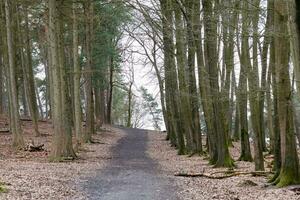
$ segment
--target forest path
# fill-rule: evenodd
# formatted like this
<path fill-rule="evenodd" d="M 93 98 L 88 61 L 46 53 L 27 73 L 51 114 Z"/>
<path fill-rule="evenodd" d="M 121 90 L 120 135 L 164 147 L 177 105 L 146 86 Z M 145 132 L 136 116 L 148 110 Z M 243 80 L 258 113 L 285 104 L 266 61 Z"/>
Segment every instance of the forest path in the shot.
<path fill-rule="evenodd" d="M 96 176 L 90 178 L 84 187 L 88 195 L 88 199 L 115 200 L 174 200 L 178 199 L 176 196 L 176 188 L 171 178 L 166 176 L 158 169 L 155 161 L 148 157 L 146 153 L 148 137 L 147 130 L 122 128 L 122 129 L 126 134 L 112 150 L 113 152 L 113 157 L 108 166 L 104 169 L 98 171 Z"/>

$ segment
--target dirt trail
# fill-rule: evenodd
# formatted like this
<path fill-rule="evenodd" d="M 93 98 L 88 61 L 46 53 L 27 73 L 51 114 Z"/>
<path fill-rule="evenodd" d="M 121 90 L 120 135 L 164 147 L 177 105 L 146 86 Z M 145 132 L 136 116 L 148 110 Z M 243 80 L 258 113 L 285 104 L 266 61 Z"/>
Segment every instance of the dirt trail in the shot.
<path fill-rule="evenodd" d="M 176 189 L 174 185 L 173 180 L 164 175 L 157 167 L 157 164 L 150 158 L 146 155 L 146 151 L 148 138 L 147 131 L 138 129 L 122 129 L 126 134 L 113 149 L 113 157 L 109 164 L 106 168 L 99 171 L 96 175 L 87 181 L 84 187 L 88 195 L 88 199 L 115 200 L 174 200 L 178 199 L 176 196 Z"/>

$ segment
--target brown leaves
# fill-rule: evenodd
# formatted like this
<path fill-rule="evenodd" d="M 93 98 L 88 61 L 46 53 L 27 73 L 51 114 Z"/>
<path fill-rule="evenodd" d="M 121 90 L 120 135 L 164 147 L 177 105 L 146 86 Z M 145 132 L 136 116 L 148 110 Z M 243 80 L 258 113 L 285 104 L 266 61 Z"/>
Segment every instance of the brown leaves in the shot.
<path fill-rule="evenodd" d="M 178 195 L 181 199 L 188 200 L 195 199 L 199 200 L 214 199 L 231 200 L 235 199 L 244 200 L 250 200 L 254 199 L 259 200 L 279 200 L 283 199 L 296 200 L 300 197 L 294 192 L 287 188 L 281 189 L 267 187 L 267 188 L 264 187 L 267 181 L 265 177 L 269 172 L 262 172 L 258 175 L 265 175 L 263 176 L 253 176 L 254 168 L 254 164 L 249 162 L 236 161 L 237 168 L 234 171 L 225 169 L 214 168 L 208 164 L 208 161 L 196 156 L 192 157 L 184 156 L 178 156 L 175 149 L 170 146 L 168 141 L 165 141 L 165 135 L 154 132 L 149 132 L 148 153 L 150 157 L 157 161 L 164 172 L 174 179 L 178 188 Z M 240 154 L 240 144 L 234 143 L 235 148 L 230 150 L 235 160 L 237 160 Z M 184 173 L 189 174 L 198 174 L 201 176 L 197 178 L 189 177 L 174 177 L 174 174 Z M 203 174 L 210 176 L 227 176 L 222 179 L 210 178 L 203 176 Z M 238 170 L 239 175 L 235 176 L 235 175 Z M 233 176 L 227 177 L 230 174 L 234 174 Z"/>
<path fill-rule="evenodd" d="M 49 163 L 48 154 L 51 148 L 51 139 L 53 131 L 50 123 L 39 123 L 42 134 L 47 133 L 46 136 L 35 138 L 31 122 L 23 122 L 23 127 L 25 131 L 25 142 L 32 143 L 32 138 L 35 144 L 44 144 L 45 151 L 38 152 L 20 151 L 14 151 L 11 147 L 11 135 L 0 135 L 0 151 L 2 155 L 0 158 L 0 181 L 6 183 L 5 188 L 9 191 L 6 193 L 0 193 L 0 199 L 54 199 L 88 199 L 80 186 L 81 183 L 85 181 L 86 177 L 92 176 L 95 171 L 103 168 L 112 156 L 110 149 L 124 135 L 109 127 L 107 127 L 113 131 L 109 132 L 103 132 L 93 135 L 94 139 L 101 141 L 103 143 L 91 144 L 86 144 L 81 147 L 84 151 L 79 151 L 78 155 L 80 159 L 71 162 L 55 163 Z"/>

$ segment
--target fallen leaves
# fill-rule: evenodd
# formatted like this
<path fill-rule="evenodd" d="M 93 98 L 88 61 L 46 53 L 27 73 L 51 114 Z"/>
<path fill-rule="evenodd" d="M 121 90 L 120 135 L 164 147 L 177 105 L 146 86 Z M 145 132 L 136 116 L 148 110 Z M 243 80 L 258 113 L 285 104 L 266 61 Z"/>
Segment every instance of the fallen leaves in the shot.
<path fill-rule="evenodd" d="M 162 170 L 171 177 L 173 177 L 178 189 L 178 195 L 180 199 L 187 200 L 205 200 L 210 199 L 233 200 L 280 200 L 284 199 L 295 200 L 299 200 L 300 196 L 295 192 L 287 188 L 265 187 L 267 181 L 266 177 L 269 173 L 270 169 L 265 169 L 269 172 L 259 174 L 264 176 L 253 176 L 253 172 L 255 172 L 253 163 L 240 161 L 236 161 L 237 170 L 240 174 L 236 176 L 232 176 L 221 179 L 210 178 L 203 176 L 203 174 L 211 176 L 227 176 L 231 174 L 227 169 L 214 168 L 208 164 L 208 161 L 199 156 L 195 156 L 191 157 L 182 155 L 178 157 L 176 150 L 170 146 L 168 141 L 165 140 L 165 134 L 158 133 L 150 130 L 148 134 L 149 139 L 147 152 L 149 156 L 157 162 Z M 237 160 L 240 154 L 240 144 L 234 143 L 235 148 L 230 149 L 232 157 Z M 178 173 L 195 174 L 200 174 L 201 177 L 196 178 L 190 177 L 173 176 Z"/>
<path fill-rule="evenodd" d="M 102 131 L 92 136 L 97 141 L 102 141 L 97 143 L 83 145 L 77 155 L 79 159 L 70 162 L 50 163 L 48 157 L 51 145 L 51 140 L 53 131 L 51 123 L 43 122 L 39 122 L 40 131 L 44 135 L 41 137 L 34 137 L 34 134 L 31 121 L 23 121 L 23 125 L 24 135 L 26 143 L 30 143 L 34 139 L 34 144 L 43 144 L 44 151 L 31 152 L 27 151 L 16 151 L 11 148 L 11 135 L 7 134 L 0 134 L 0 181 L 6 184 L 0 185 L 0 199 L 5 199 L 9 200 L 14 199 L 51 199 L 55 200 L 60 199 L 64 200 L 71 199 L 83 200 L 88 198 L 81 186 L 85 181 L 97 171 L 105 167 L 112 155 L 110 148 L 115 145 L 120 138 L 124 135 L 115 129 L 108 126 Z M 1 194 L 1 187 L 8 192 Z"/>

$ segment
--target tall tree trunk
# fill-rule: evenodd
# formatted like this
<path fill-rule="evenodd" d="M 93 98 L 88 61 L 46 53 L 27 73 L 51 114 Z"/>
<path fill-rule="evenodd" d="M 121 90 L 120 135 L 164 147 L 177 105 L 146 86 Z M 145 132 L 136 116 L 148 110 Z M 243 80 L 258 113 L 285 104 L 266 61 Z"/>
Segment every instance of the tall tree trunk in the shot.
<path fill-rule="evenodd" d="M 180 115 L 179 108 L 180 105 L 178 96 L 179 92 L 178 86 L 176 69 L 174 57 L 174 53 L 173 34 L 172 30 L 173 22 L 173 6 L 172 0 L 165 0 L 167 1 L 160 0 L 163 19 L 162 20 L 163 30 L 163 41 L 164 47 L 163 47 L 165 58 L 164 56 L 165 78 L 165 83 L 166 99 L 168 122 L 168 131 L 171 136 L 171 142 L 176 145 L 177 145 L 178 149 L 178 154 L 185 154 L 186 149 L 185 148 L 185 143 L 183 133 L 183 129 L 180 122 L 182 120 Z"/>
<path fill-rule="evenodd" d="M 234 112 L 235 112 L 234 122 L 233 139 L 235 141 L 239 141 L 240 139 L 240 117 L 239 104 L 238 87 L 236 85 L 235 70 L 233 70 L 232 77 L 232 93 L 233 91 L 236 97 L 235 104 L 235 108 Z"/>
<path fill-rule="evenodd" d="M 86 129 L 84 139 L 85 142 L 91 142 L 92 140 L 92 136 L 95 132 L 94 121 L 94 107 L 93 100 L 92 79 L 92 75 L 90 71 L 92 70 L 92 46 L 91 48 L 92 42 L 92 22 L 93 18 L 92 13 L 93 5 L 91 0 L 89 0 L 85 2 L 86 20 L 86 54 L 87 60 L 86 65 L 86 69 L 88 72 L 86 75 L 86 99 L 87 103 L 86 116 Z"/>
<path fill-rule="evenodd" d="M 80 145 L 82 138 L 82 130 L 81 107 L 80 86 L 81 71 L 79 62 L 78 45 L 78 33 L 77 12 L 77 6 L 75 2 L 74 1 L 72 6 L 73 8 L 73 70 L 74 74 L 73 81 L 74 85 L 73 90 L 74 96 L 74 119 L 75 133 L 77 144 L 75 145 Z"/>
<path fill-rule="evenodd" d="M 249 140 L 248 119 L 248 115 L 247 117 L 248 112 L 247 108 L 248 102 L 247 82 L 248 72 L 248 66 L 250 61 L 248 58 L 249 51 L 248 36 L 247 36 L 249 32 L 248 28 L 250 24 L 249 17 L 245 10 L 244 12 L 242 14 L 242 18 L 243 22 L 242 27 L 242 36 L 241 53 L 240 64 L 241 62 L 240 69 L 239 85 L 238 96 L 239 106 L 240 118 L 240 122 L 241 128 L 240 126 L 241 144 L 241 155 L 239 159 L 239 160 L 248 161 L 252 161 L 251 151 L 250 146 Z M 245 2 L 241 4 L 246 11 L 247 9 L 246 2 Z"/>
<path fill-rule="evenodd" d="M 155 70 L 156 76 L 158 81 L 160 96 L 160 100 L 162 108 L 162 112 L 166 128 L 167 127 L 168 127 L 167 123 L 168 123 L 167 119 L 166 108 L 165 101 L 164 84 L 163 78 L 161 77 L 161 73 L 158 66 L 157 59 L 157 41 L 158 37 L 156 35 L 155 29 L 154 31 L 152 27 L 153 39 L 153 52 L 152 50 L 153 63 L 152 63 Z M 168 138 L 168 134 L 167 132 L 167 136 Z"/>
<path fill-rule="evenodd" d="M 132 95 L 133 97 L 132 92 L 132 87 L 133 83 L 131 82 L 128 89 L 128 103 L 127 118 L 127 127 L 132 127 L 132 121 L 131 123 L 132 119 Z"/>
<path fill-rule="evenodd" d="M 106 105 L 105 96 L 105 92 L 103 88 L 100 88 L 100 115 L 101 125 L 105 123 L 106 123 L 106 116 L 105 111 Z"/>
<path fill-rule="evenodd" d="M 113 90 L 113 83 L 114 79 L 113 81 L 114 75 L 114 62 L 113 57 L 110 58 L 109 73 L 109 85 L 108 96 L 107 113 L 107 123 L 110 124 L 112 123 L 111 114 L 112 110 L 112 106 Z"/>
<path fill-rule="evenodd" d="M 68 100 L 67 96 L 68 94 L 66 80 L 66 76 L 64 64 L 63 45 L 63 40 L 61 26 L 62 28 L 62 19 L 58 19 L 57 3 L 58 1 L 54 0 L 48 2 L 49 10 L 49 42 L 51 54 L 51 66 L 52 75 L 53 99 L 53 112 L 54 136 L 52 146 L 51 158 L 56 161 L 71 157 L 76 157 L 72 145 L 72 134 L 70 120 L 70 112 L 68 104 Z"/>
<path fill-rule="evenodd" d="M 217 151 L 217 159 L 215 163 L 215 167 L 233 167 L 233 161 L 229 153 L 228 146 L 228 142 L 226 136 L 224 124 L 224 116 L 219 114 L 222 113 L 221 96 L 219 90 L 218 64 L 217 43 L 217 19 L 218 17 L 216 13 L 217 11 L 217 2 L 209 0 L 203 0 L 204 20 L 205 45 L 204 43 L 206 53 L 205 53 L 207 64 L 209 77 L 209 81 L 211 92 L 211 100 L 212 104 L 214 132 L 216 133 Z"/>
<path fill-rule="evenodd" d="M 36 98 L 37 96 L 38 107 L 40 114 L 41 118 L 43 118 L 44 117 L 43 112 L 43 105 L 39 94 L 39 90 L 38 87 L 35 87 L 35 93 L 37 94 Z"/>
<path fill-rule="evenodd" d="M 250 3 L 245 1 L 243 4 L 243 11 L 242 15 L 243 21 L 243 27 L 241 57 L 241 61 L 242 65 L 246 68 L 247 72 L 247 76 L 249 84 L 249 93 L 250 113 L 250 117 L 254 134 L 254 152 L 255 170 L 264 170 L 264 164 L 262 144 L 261 135 L 259 109 L 258 93 L 259 95 L 258 86 L 258 82 L 257 59 L 257 44 L 253 46 L 253 67 L 251 62 L 249 40 L 249 28 L 251 20 L 250 21 L 249 7 Z M 254 38 L 255 36 L 255 32 L 256 28 L 254 27 Z M 254 22 L 252 26 L 256 26 L 256 23 Z M 252 42 L 257 43 L 257 40 Z M 257 7 L 254 8 L 257 9 Z"/>
<path fill-rule="evenodd" d="M 32 61 L 31 43 L 29 30 L 28 13 L 28 9 L 27 6 L 24 10 L 25 22 L 25 35 L 26 33 L 24 44 L 25 42 L 25 50 L 26 54 L 24 70 L 24 80 L 25 78 L 27 84 L 25 86 L 27 95 L 27 101 L 30 113 L 34 127 L 35 133 L 36 136 L 40 136 L 40 133 L 38 129 L 38 110 L 36 94 L 35 90 L 35 86 L 33 70 Z"/>
<path fill-rule="evenodd" d="M 7 38 L 8 60 L 8 65 L 9 63 L 8 74 L 9 81 L 8 88 L 9 92 L 10 116 L 10 127 L 12 132 L 13 138 L 13 146 L 16 148 L 23 148 L 24 146 L 24 139 L 23 139 L 21 126 L 19 118 L 19 109 L 17 95 L 16 77 L 15 71 L 16 73 L 14 46 L 12 38 L 13 38 L 12 34 L 13 34 L 11 23 L 14 20 L 11 18 L 11 14 L 12 2 L 9 2 L 9 0 L 5 0 L 5 6 L 6 24 Z"/>
<path fill-rule="evenodd" d="M 223 68 L 222 73 L 223 77 L 221 87 L 221 94 L 223 99 L 223 115 L 225 116 L 224 120 L 224 124 L 225 132 L 227 138 L 230 145 L 232 144 L 231 135 L 231 129 L 232 117 L 231 104 L 232 100 L 230 91 L 231 79 L 233 71 L 234 65 L 234 42 L 235 28 L 238 24 L 238 13 L 236 7 L 234 7 L 234 11 L 232 13 L 230 9 L 229 10 L 222 12 L 221 18 L 222 16 L 223 46 Z M 220 4 L 227 8 L 232 4 L 235 5 L 235 2 L 231 1 L 225 1 Z M 234 24 L 229 25 L 231 21 Z"/>
<path fill-rule="evenodd" d="M 294 23 L 290 23 L 289 26 L 290 33 L 292 37 L 291 38 L 291 45 L 293 62 L 296 79 L 296 80 L 299 80 L 300 78 L 300 2 L 296 0 L 295 1 L 295 2 L 290 4 L 290 13 L 292 13 L 292 16 L 295 20 L 295 25 Z M 298 92 L 299 96 L 300 94 L 300 83 L 297 81 L 296 84 Z"/>
<path fill-rule="evenodd" d="M 198 8 L 199 4 L 194 1 L 186 1 L 186 22 L 187 34 L 186 39 L 187 37 L 188 53 L 188 62 L 187 75 L 188 85 L 190 100 L 192 120 L 192 139 L 195 147 L 194 151 L 201 153 L 202 151 L 202 142 L 200 120 L 199 108 L 200 108 L 199 104 L 197 88 L 196 82 L 195 67 L 195 54 L 196 50 L 195 41 L 195 34 L 198 30 L 198 26 L 196 24 L 198 16 Z"/>
<path fill-rule="evenodd" d="M 292 90 L 290 82 L 289 69 L 289 55 L 290 49 L 288 33 L 288 23 L 289 17 L 288 6 L 288 2 L 283 0 L 275 0 L 274 7 L 274 25 L 275 29 L 274 38 L 275 60 L 276 78 L 276 82 L 278 86 L 277 95 L 278 93 L 278 101 L 277 103 L 279 120 L 279 124 L 281 143 L 281 166 L 280 173 L 274 183 L 280 187 L 292 184 L 297 184 L 300 182 L 299 165 L 299 161 L 297 153 L 296 146 L 294 131 L 294 126 L 292 106 Z"/>
<path fill-rule="evenodd" d="M 176 49 L 176 55 L 178 79 L 179 86 L 180 102 L 180 113 L 184 120 L 180 122 L 182 127 L 184 131 L 183 133 L 186 139 L 186 148 L 188 152 L 192 153 L 196 151 L 196 144 L 193 140 L 193 130 L 192 115 L 190 101 L 190 97 L 187 84 L 187 80 L 188 80 L 186 71 L 187 59 L 186 61 L 185 45 L 184 28 L 183 17 L 180 9 L 178 4 L 174 4 L 175 12 L 175 25 L 176 29 L 175 33 L 176 43 L 175 45 Z"/>
<path fill-rule="evenodd" d="M 268 132 L 270 140 L 269 151 L 272 154 L 274 154 L 274 142 L 275 138 L 274 127 L 273 115 L 274 117 L 273 110 L 273 103 L 271 97 L 271 92 L 267 92 L 266 95 L 267 113 L 267 124 Z M 269 66 L 268 73 L 266 88 L 266 91 L 271 91 L 271 87 L 272 81 L 271 83 L 272 77 L 271 72 L 271 66 Z"/>
<path fill-rule="evenodd" d="M 4 84 L 3 84 L 4 82 L 4 64 L 3 59 L 1 59 L 3 57 L 3 53 L 4 53 L 2 48 L 0 48 L 0 110 L 0 114 L 3 114 L 4 112 L 4 104 L 3 100 L 4 92 L 4 86 L 3 88 Z M 0 33 L 0 46 L 2 46 L 2 39 L 3 35 L 1 34 L 1 30 Z M 0 16 L 1 18 L 1 14 Z"/>
<path fill-rule="evenodd" d="M 274 153 L 274 165 L 273 170 L 275 171 L 275 175 L 268 181 L 270 182 L 274 182 L 279 175 L 280 174 L 281 164 L 281 138 L 280 134 L 279 127 L 278 105 L 278 88 L 276 78 L 277 77 L 275 67 L 275 52 L 274 41 L 274 37 L 273 37 L 270 44 L 270 67 L 272 78 L 272 85 L 273 107 L 274 112 L 273 116 L 273 120 L 274 128 L 273 126 L 274 136 L 274 147 L 273 145 Z M 269 0 L 273 2 L 270 5 L 270 9 L 274 9 L 274 0 Z M 272 21 L 272 25 L 274 28 L 274 21 Z"/>
<path fill-rule="evenodd" d="M 247 107 L 248 103 L 247 99 L 247 71 L 246 66 L 244 62 L 244 59 L 242 57 L 240 69 L 241 68 L 239 80 L 238 98 L 238 102 L 239 108 L 238 106 L 240 121 L 240 127 L 241 147 L 241 154 L 239 160 L 246 161 L 252 161 L 251 151 L 250 146 L 249 138 L 248 123 L 248 119 L 247 112 L 248 114 Z"/>
<path fill-rule="evenodd" d="M 211 97 L 211 93 L 210 84 L 206 84 L 209 82 L 207 63 L 205 66 L 204 61 L 204 57 L 202 37 L 202 27 L 200 19 L 200 2 L 197 1 L 195 7 L 195 15 L 197 15 L 197 17 L 195 17 L 195 32 L 194 30 L 195 38 L 195 42 L 197 54 L 198 74 L 199 83 L 199 87 L 202 105 L 203 105 L 204 117 L 206 123 L 207 131 L 207 143 L 208 149 L 210 156 L 210 162 L 211 164 L 215 164 L 218 158 L 218 155 L 216 141 L 216 132 L 214 131 L 213 122 L 213 114 Z"/>

